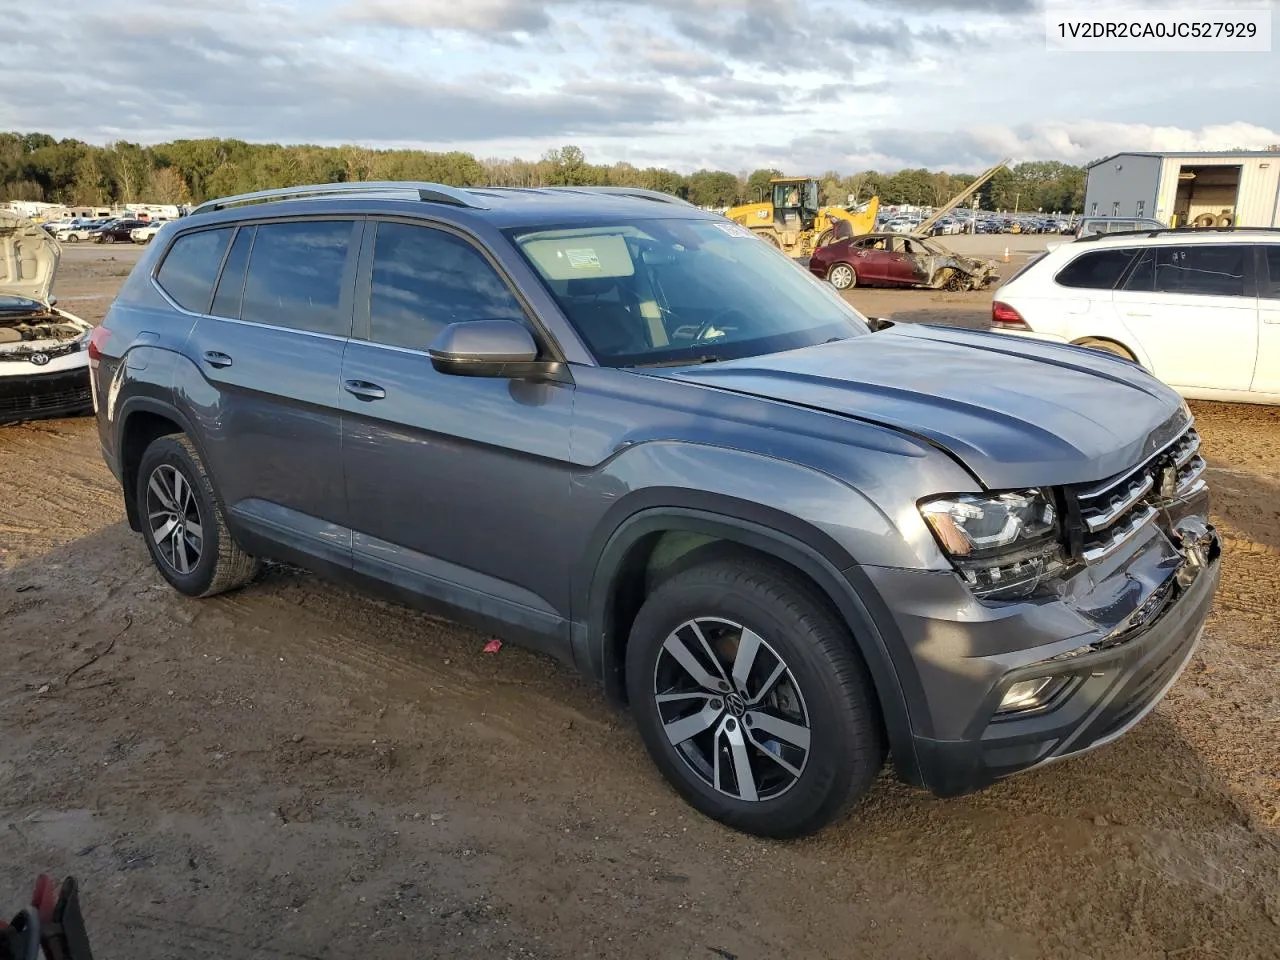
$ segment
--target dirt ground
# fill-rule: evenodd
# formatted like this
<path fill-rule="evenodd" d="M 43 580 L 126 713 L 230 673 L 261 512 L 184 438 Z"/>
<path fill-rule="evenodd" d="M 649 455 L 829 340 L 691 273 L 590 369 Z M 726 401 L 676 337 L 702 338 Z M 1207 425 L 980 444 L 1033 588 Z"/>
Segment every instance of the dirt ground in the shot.
<path fill-rule="evenodd" d="M 846 821 L 809 840 L 776 844 L 736 834 L 696 815 L 659 780 L 627 718 L 565 667 L 512 647 L 484 655 L 485 636 L 279 568 L 242 592 L 201 602 L 181 598 L 164 584 L 124 521 L 119 491 L 100 459 L 91 418 L 0 427 L 0 914 L 15 911 L 38 870 L 79 876 L 97 957 L 142 960 L 218 958 L 793 958 L 1253 958 L 1280 957 L 1280 409 L 1194 404 L 1212 469 L 1217 522 L 1228 536 L 1224 580 L 1201 650 L 1163 705 L 1127 737 L 1107 748 L 957 800 L 939 801 L 886 776 Z M 97 321 L 136 253 L 95 247 L 68 250 L 57 290 L 65 307 Z M 854 290 L 850 298 L 872 316 L 982 323 L 991 296 Z"/>

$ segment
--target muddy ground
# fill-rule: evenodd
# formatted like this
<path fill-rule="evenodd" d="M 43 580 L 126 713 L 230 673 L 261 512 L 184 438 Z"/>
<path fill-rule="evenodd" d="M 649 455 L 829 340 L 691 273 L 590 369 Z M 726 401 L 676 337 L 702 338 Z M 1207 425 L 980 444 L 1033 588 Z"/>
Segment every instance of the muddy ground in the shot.
<path fill-rule="evenodd" d="M 937 801 L 886 776 L 846 821 L 805 842 L 769 843 L 733 833 L 692 813 L 658 778 L 628 720 L 568 669 L 509 646 L 494 656 L 480 652 L 487 637 L 328 585 L 312 576 L 277 570 L 244 591 L 207 601 L 183 600 L 160 581 L 139 538 L 125 528 L 119 492 L 99 458 L 92 419 L 0 427 L 0 911 L 9 914 L 38 870 L 77 875 L 99 958 L 593 957 L 680 958 L 1251 958 L 1280 956 L 1280 409 L 1195 403 L 1227 543 L 1224 582 L 1200 652 L 1162 706 L 1120 743 L 958 800 Z M 99 320 L 135 253 L 94 247 L 69 250 L 57 290 L 67 308 Z M 850 297 L 871 315 L 981 323 L 990 296 L 855 290 Z"/>

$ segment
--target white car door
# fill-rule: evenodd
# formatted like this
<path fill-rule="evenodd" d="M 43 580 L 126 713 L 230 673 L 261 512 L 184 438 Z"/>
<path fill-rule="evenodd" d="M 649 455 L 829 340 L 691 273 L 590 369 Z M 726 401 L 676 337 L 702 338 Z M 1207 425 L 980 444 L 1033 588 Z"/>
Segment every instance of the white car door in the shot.
<path fill-rule="evenodd" d="M 1153 374 L 1173 387 L 1247 391 L 1251 388 L 1258 351 L 1258 298 L 1247 288 L 1246 261 L 1252 259 L 1252 248 L 1244 244 L 1203 243 L 1148 247 L 1112 298 L 1117 317 L 1150 361 Z"/>
<path fill-rule="evenodd" d="M 1258 247 L 1260 254 L 1258 258 L 1259 326 L 1258 352 L 1252 388 L 1255 392 L 1280 395 L 1280 244 L 1263 244 Z"/>

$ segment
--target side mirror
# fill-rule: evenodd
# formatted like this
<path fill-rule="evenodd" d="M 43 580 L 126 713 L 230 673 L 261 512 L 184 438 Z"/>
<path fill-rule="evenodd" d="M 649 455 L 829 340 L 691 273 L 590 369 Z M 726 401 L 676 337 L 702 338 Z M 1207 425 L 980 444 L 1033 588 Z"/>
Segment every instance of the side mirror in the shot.
<path fill-rule="evenodd" d="M 551 364 L 538 362 L 538 349 L 528 329 L 520 323 L 510 320 L 484 320 L 450 324 L 442 330 L 428 348 L 433 367 L 441 373 L 460 376 L 506 378 L 522 377 L 541 372 Z"/>

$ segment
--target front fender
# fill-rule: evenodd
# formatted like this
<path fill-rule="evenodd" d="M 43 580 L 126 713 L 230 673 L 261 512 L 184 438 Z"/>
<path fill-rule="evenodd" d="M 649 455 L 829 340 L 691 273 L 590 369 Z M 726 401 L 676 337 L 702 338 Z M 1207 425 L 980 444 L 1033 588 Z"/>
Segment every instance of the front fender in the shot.
<path fill-rule="evenodd" d="M 589 549 L 583 562 L 595 561 L 589 578 L 585 621 L 574 624 L 574 658 L 584 672 L 603 681 L 608 695 L 616 704 L 625 702 L 625 638 L 614 635 L 616 580 L 629 552 L 644 538 L 655 533 L 673 531 L 703 535 L 771 556 L 806 575 L 830 600 L 848 626 L 871 676 L 897 770 L 908 782 L 919 782 L 919 770 L 906 692 L 911 691 L 918 703 L 920 682 L 908 658 L 894 657 L 890 648 L 897 631 L 891 619 L 876 618 L 871 611 L 884 605 L 864 599 L 854 583 L 869 584 L 844 550 L 814 527 L 755 503 L 667 489 L 652 491 L 652 499 L 664 505 L 645 507 L 629 515 L 609 536 L 597 554 Z"/>

